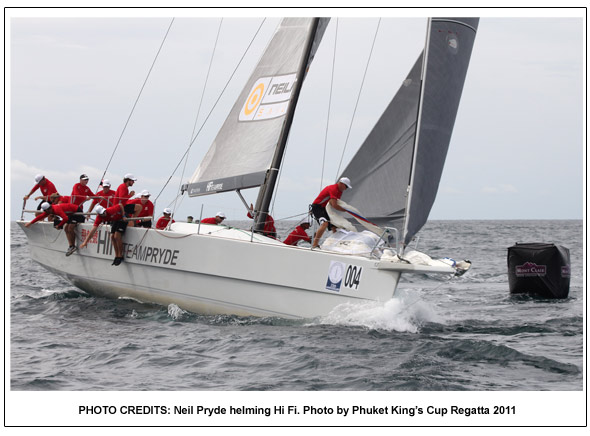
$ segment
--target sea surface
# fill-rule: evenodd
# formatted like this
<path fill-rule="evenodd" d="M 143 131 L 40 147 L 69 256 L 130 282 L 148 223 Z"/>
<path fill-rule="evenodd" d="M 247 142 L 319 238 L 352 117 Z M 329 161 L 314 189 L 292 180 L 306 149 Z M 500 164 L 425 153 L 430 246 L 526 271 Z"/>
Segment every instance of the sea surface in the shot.
<path fill-rule="evenodd" d="M 11 223 L 10 244 L 10 390 L 20 391 L 427 391 L 581 391 L 583 387 L 583 277 L 584 259 L 582 220 L 564 221 L 431 221 L 421 232 L 417 247 L 435 258 L 471 259 L 474 267 L 462 277 L 403 276 L 396 297 L 385 303 L 340 306 L 324 318 L 304 320 L 226 316 L 205 316 L 185 311 L 175 305 L 165 306 L 92 297 L 31 261 L 25 236 L 15 223 Z M 568 299 L 558 300 L 510 295 L 507 274 L 507 248 L 518 242 L 550 242 L 569 248 L 571 256 L 571 281 Z M 283 235 L 292 223 L 285 223 L 278 231 Z"/>

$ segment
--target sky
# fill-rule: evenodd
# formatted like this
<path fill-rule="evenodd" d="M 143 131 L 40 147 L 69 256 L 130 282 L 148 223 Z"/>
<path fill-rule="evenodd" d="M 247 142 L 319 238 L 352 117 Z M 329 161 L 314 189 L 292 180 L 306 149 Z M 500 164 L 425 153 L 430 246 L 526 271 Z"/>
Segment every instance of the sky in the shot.
<path fill-rule="evenodd" d="M 232 10 L 63 10 L 8 10 L 7 30 L 6 139 L 7 214 L 10 220 L 20 219 L 24 196 L 33 187 L 35 174 L 44 173 L 67 196 L 83 172 L 91 177 L 89 186 L 95 190 L 105 170 L 115 189 L 129 171 L 137 176 L 136 191 L 150 190 L 158 216 L 164 207 L 174 207 L 177 220 L 224 211 L 229 219 L 244 220 L 246 210 L 235 193 L 175 200 L 180 184 L 191 176 L 210 145 L 280 20 L 281 10 L 248 11 Z M 582 219 L 585 212 L 585 21 L 579 9 L 473 10 L 481 18 L 443 176 L 430 219 Z M 331 21 L 301 94 L 272 211 L 275 219 L 292 218 L 304 213 L 321 188 L 335 180 L 342 155 L 344 168 L 402 82 L 424 46 L 428 10 L 380 10 L 381 22 L 375 10 L 347 10 L 327 10 L 339 19 Z M 261 23 L 261 30 L 225 92 L 221 92 Z M 143 90 L 142 86 L 174 15 L 174 20 Z M 256 202 L 257 189 L 242 192 L 247 202 Z M 199 132 L 186 161 L 182 160 L 195 130 Z M 220 23 L 221 30 L 212 62 L 211 58 Z M 367 68 L 367 59 L 375 36 L 375 47 Z M 457 11 L 443 9 L 444 16 L 454 16 Z M 25 204 L 29 210 L 37 206 L 32 199 Z M 334 63 L 331 104 L 329 87 Z M 366 70 L 362 95 L 358 93 Z M 290 13 L 307 16 L 302 9 Z M 338 38 L 335 45 L 336 20 L 338 24 Z"/>

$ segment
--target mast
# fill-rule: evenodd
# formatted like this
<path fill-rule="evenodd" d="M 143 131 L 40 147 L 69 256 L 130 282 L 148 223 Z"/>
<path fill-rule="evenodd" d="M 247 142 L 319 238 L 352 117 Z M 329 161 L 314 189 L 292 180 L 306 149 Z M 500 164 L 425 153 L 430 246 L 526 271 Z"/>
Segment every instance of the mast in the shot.
<path fill-rule="evenodd" d="M 405 239 L 408 232 L 408 228 L 410 215 L 410 210 L 415 172 L 414 170 L 416 165 L 418 141 L 419 141 L 421 120 L 421 113 L 423 108 L 424 94 L 424 84 L 426 79 L 426 75 L 429 51 L 432 18 L 428 18 L 426 39 L 424 53 L 422 61 L 422 73 L 420 95 L 418 106 L 418 112 L 416 130 L 416 134 L 414 140 L 414 145 L 411 169 L 410 170 L 410 178 L 408 186 L 408 190 L 406 199 L 405 216 L 401 238 L 403 251 L 406 245 Z"/>
<path fill-rule="evenodd" d="M 311 52 L 316 33 L 318 28 L 319 18 L 314 18 L 311 25 L 308 39 L 306 43 L 305 52 L 298 69 L 297 78 L 291 102 L 288 108 L 284 124 L 278 140 L 278 145 L 274 154 L 270 169 L 268 170 L 264 184 L 261 186 L 258 197 L 256 202 L 255 209 L 258 213 L 255 216 L 254 230 L 258 232 L 262 231 L 269 211 L 270 205 L 276 184 L 280 167 L 284 153 L 295 110 Z"/>

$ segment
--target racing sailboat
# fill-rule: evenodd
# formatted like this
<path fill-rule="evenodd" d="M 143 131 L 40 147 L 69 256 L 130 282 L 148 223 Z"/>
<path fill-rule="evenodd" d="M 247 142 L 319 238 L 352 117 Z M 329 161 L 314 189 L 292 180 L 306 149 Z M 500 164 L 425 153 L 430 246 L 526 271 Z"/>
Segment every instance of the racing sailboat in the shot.
<path fill-rule="evenodd" d="M 478 25 L 478 18 L 433 18 L 428 20 L 426 46 L 399 90 L 343 174 L 355 181 L 355 189 L 347 191 L 344 200 L 361 210 L 372 229 L 353 241 L 338 241 L 324 244 L 321 250 L 289 246 L 258 233 L 268 212 L 300 90 L 329 20 L 321 18 L 284 18 L 206 155 L 182 191 L 192 197 L 259 187 L 255 228 L 247 230 L 204 224 L 173 223 L 167 231 L 130 227 L 124 234 L 124 261 L 119 267 L 111 267 L 113 253 L 108 226 L 101 226 L 85 249 L 64 257 L 67 245 L 64 234 L 47 222 L 24 228 L 25 221 L 18 222 L 28 238 L 32 259 L 90 294 L 117 298 L 124 297 L 167 305 L 172 304 L 196 313 L 311 318 L 327 314 L 339 304 L 370 300 L 384 302 L 392 298 L 402 273 L 432 273 L 457 274 L 465 271 L 469 264 L 414 255 L 407 247 L 413 237 L 425 223 L 435 198 L 451 135 Z M 91 229 L 91 224 L 78 224 L 78 240 L 83 240 Z"/>

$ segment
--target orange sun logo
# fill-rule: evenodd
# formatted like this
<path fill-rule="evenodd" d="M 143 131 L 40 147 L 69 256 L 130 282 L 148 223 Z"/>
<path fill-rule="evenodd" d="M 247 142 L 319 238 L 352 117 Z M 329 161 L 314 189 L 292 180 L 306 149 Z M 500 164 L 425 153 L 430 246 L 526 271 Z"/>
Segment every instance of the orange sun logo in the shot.
<path fill-rule="evenodd" d="M 264 94 L 264 83 L 260 83 L 251 93 L 248 98 L 244 108 L 245 115 L 250 115 L 258 106 Z"/>

